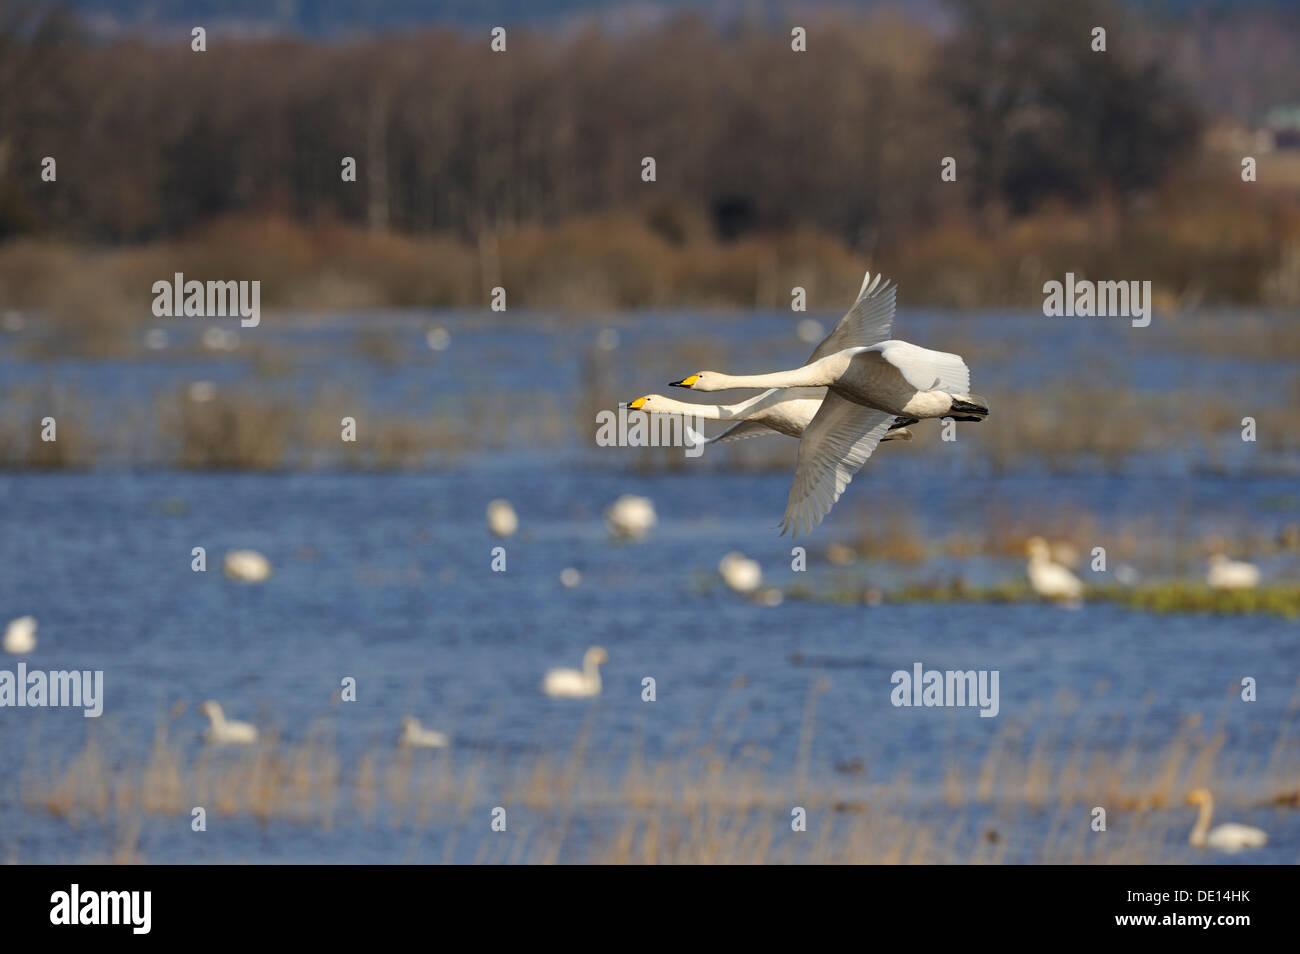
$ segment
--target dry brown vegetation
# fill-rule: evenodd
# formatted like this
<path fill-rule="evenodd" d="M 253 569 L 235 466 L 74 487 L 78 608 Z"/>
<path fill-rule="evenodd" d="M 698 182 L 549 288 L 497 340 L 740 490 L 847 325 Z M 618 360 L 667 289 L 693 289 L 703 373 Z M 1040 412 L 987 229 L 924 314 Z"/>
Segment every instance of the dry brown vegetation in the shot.
<path fill-rule="evenodd" d="M 1294 703 L 1272 742 L 1258 739 L 1265 759 L 1248 763 L 1227 741 L 1225 729 L 1190 717 L 1162 742 L 1153 744 L 1142 721 L 1130 721 L 1120 741 L 1103 745 L 1119 725 L 1078 718 L 1081 697 L 1067 692 L 1023 718 L 1004 718 L 978 762 L 951 757 L 939 783 L 918 780 L 919 766 L 888 762 L 868 752 L 832 775 L 808 770 L 815 721 L 815 686 L 806 709 L 799 756 L 792 770 L 772 770 L 769 755 L 749 745 L 732 753 L 712 742 L 688 745 L 674 754 L 651 758 L 634 752 L 613 771 L 601 761 L 584 729 L 569 752 L 509 760 L 492 753 L 418 753 L 372 746 L 354 761 L 339 756 L 330 724 L 321 722 L 298 744 L 270 737 L 253 750 L 196 750 L 173 739 L 171 723 L 161 723 L 144 756 L 110 757 L 92 733 L 82 749 L 64 758 L 43 758 L 23 770 L 20 782 L 22 807 L 76 825 L 85 817 L 111 823 L 121 842 L 109 856 L 118 861 L 144 860 L 133 849 L 134 834 L 151 817 L 188 817 L 193 806 L 202 804 L 214 819 L 280 820 L 319 831 L 354 825 L 443 832 L 445 861 L 461 840 L 480 841 L 470 821 L 487 803 L 526 813 L 533 830 L 504 850 L 484 843 L 479 860 L 541 862 L 576 860 L 610 863 L 997 863 L 1008 857 L 1051 863 L 1140 863 L 1187 860 L 1174 848 L 1193 819 L 1182 800 L 1193 787 L 1211 787 L 1221 805 L 1292 811 L 1300 801 L 1300 756 L 1294 736 Z M 1112 835 L 1099 839 L 1089 828 L 1090 808 L 1105 806 Z M 808 835 L 790 838 L 790 811 L 795 804 L 808 810 Z M 581 846 L 572 841 L 575 818 L 597 833 Z"/>

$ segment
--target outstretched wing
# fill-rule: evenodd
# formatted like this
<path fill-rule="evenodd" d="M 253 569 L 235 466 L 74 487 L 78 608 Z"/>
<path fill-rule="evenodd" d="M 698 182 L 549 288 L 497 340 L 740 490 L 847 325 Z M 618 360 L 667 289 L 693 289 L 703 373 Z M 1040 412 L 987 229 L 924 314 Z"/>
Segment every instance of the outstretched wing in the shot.
<path fill-rule="evenodd" d="M 796 536 L 801 530 L 806 533 L 822 521 L 857 472 L 871 455 L 880 439 L 894 422 L 894 415 L 850 402 L 830 391 L 801 438 L 796 469 L 781 527 L 783 536 L 788 529 Z"/>
<path fill-rule="evenodd" d="M 970 395 L 970 372 L 960 355 L 929 350 L 903 341 L 887 341 L 863 350 L 878 353 L 882 359 L 897 368 L 909 385 L 919 390 L 940 390 L 951 394 Z"/>
<path fill-rule="evenodd" d="M 873 276 L 867 271 L 858 297 L 854 304 L 831 332 L 818 346 L 805 364 L 849 348 L 870 346 L 889 339 L 892 320 L 895 311 L 897 286 L 883 280 L 880 274 Z"/>
<path fill-rule="evenodd" d="M 734 441 L 752 437 L 763 436 L 779 433 L 758 421 L 743 421 L 734 425 L 716 436 L 705 441 L 706 444 Z"/>

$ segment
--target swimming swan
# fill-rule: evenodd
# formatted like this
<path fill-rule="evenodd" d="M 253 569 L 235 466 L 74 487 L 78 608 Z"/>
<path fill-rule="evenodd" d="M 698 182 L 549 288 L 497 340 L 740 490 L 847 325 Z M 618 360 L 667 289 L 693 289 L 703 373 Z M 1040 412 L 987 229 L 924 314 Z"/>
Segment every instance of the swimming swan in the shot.
<path fill-rule="evenodd" d="M 449 740 L 448 736 L 440 732 L 423 728 L 416 717 L 408 715 L 402 718 L 402 730 L 399 739 L 399 746 L 406 748 L 443 748 L 449 746 Z"/>
<path fill-rule="evenodd" d="M 21 655 L 32 653 L 35 649 L 37 644 L 36 634 L 37 622 L 35 616 L 27 615 L 13 620 L 6 626 L 2 643 L 3 650 L 7 653 Z"/>
<path fill-rule="evenodd" d="M 652 501 L 645 497 L 629 494 L 619 496 L 605 511 L 604 516 L 607 529 L 616 539 L 633 540 L 641 539 L 657 524 L 657 515 Z"/>
<path fill-rule="evenodd" d="M 1260 573 L 1258 567 L 1248 562 L 1231 560 L 1225 554 L 1217 553 L 1209 556 L 1209 566 L 1206 579 L 1209 586 L 1215 589 L 1252 589 L 1259 585 Z"/>
<path fill-rule="evenodd" d="M 882 340 L 889 333 L 897 287 L 881 284 L 879 274 L 872 283 L 865 280 L 857 302 L 801 368 L 759 375 L 730 375 L 705 370 L 669 384 L 701 391 L 714 391 L 735 388 L 828 388 L 826 396 L 802 435 L 796 470 L 781 528 L 796 535 L 819 524 L 898 418 L 951 418 L 961 421 L 981 421 L 989 410 L 969 393 L 969 370 L 959 355 L 933 351 L 899 340 Z"/>
<path fill-rule="evenodd" d="M 226 720 L 222 707 L 215 701 L 209 700 L 199 705 L 199 710 L 209 718 L 210 725 L 204 734 L 205 741 L 216 745 L 239 744 L 254 744 L 258 739 L 258 730 L 250 723 Z"/>
<path fill-rule="evenodd" d="M 585 698 L 597 696 L 603 689 L 598 665 L 608 662 L 608 655 L 602 647 L 593 646 L 584 653 L 582 670 L 567 668 L 558 668 L 550 670 L 545 674 L 541 689 L 546 695 L 556 698 Z"/>
<path fill-rule="evenodd" d="M 231 550 L 225 554 L 223 567 L 225 575 L 229 578 L 246 582 L 264 582 L 271 574 L 271 565 L 265 556 L 254 550 Z"/>
<path fill-rule="evenodd" d="M 518 519 L 515 510 L 509 501 L 502 499 L 494 499 L 488 505 L 486 513 L 489 530 L 494 535 L 502 539 L 511 537 L 518 529 Z"/>
<path fill-rule="evenodd" d="M 1084 588 L 1082 582 L 1068 568 L 1053 561 L 1051 549 L 1047 542 L 1041 537 L 1032 537 L 1026 544 L 1026 551 L 1029 558 L 1026 571 L 1032 589 L 1042 598 L 1072 602 L 1079 600 L 1082 596 Z"/>
<path fill-rule="evenodd" d="M 1189 843 L 1196 847 L 1206 847 L 1217 850 L 1234 853 L 1246 848 L 1261 847 L 1267 843 L 1267 834 L 1261 829 L 1235 823 L 1228 823 L 1209 829 L 1213 811 L 1213 801 L 1211 793 L 1207 789 L 1201 788 L 1190 792 L 1186 799 L 1189 803 L 1199 805 L 1198 818 L 1189 836 Z"/>
<path fill-rule="evenodd" d="M 719 563 L 719 572 L 727 586 L 735 592 L 744 595 L 754 593 L 762 585 L 762 574 L 760 564 L 735 550 L 726 554 Z"/>

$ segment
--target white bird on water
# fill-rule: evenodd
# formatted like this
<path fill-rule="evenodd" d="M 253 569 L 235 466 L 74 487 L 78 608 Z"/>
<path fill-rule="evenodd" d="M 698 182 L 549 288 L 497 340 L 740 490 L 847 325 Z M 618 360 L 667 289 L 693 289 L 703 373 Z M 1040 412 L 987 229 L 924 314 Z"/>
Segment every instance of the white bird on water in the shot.
<path fill-rule="evenodd" d="M 545 674 L 542 685 L 542 690 L 545 694 L 554 698 L 587 698 L 599 695 L 603 689 L 599 668 L 600 664 L 608 662 L 608 654 L 601 646 L 592 646 L 584 653 L 582 669 L 562 668 L 551 669 Z"/>
<path fill-rule="evenodd" d="M 1213 797 L 1206 788 L 1199 788 L 1188 794 L 1188 802 L 1199 806 L 1198 818 L 1189 836 L 1189 843 L 1196 847 L 1202 847 L 1232 853 L 1248 848 L 1261 847 L 1267 843 L 1267 833 L 1260 829 L 1236 823 L 1227 823 L 1210 829 L 1213 810 Z"/>
<path fill-rule="evenodd" d="M 515 510 L 508 500 L 500 499 L 494 499 L 488 505 L 486 514 L 489 530 L 494 535 L 503 539 L 511 536 L 518 530 L 518 519 Z"/>
<path fill-rule="evenodd" d="M 1223 553 L 1215 553 L 1209 557 L 1209 565 L 1206 579 L 1208 586 L 1219 590 L 1256 588 L 1260 581 L 1260 570 L 1249 562 L 1232 560 Z"/>
<path fill-rule="evenodd" d="M 440 732 L 424 728 L 416 717 L 408 715 L 402 718 L 402 730 L 399 739 L 399 746 L 406 748 L 446 748 L 449 744 L 448 736 Z"/>
<path fill-rule="evenodd" d="M 620 495 L 605 511 L 604 517 L 607 528 L 614 537 L 619 539 L 634 540 L 642 539 L 657 523 L 657 515 L 652 501 L 645 497 L 630 494 Z"/>
<path fill-rule="evenodd" d="M 18 655 L 33 653 L 37 644 L 36 634 L 37 626 L 37 619 L 29 614 L 15 619 L 8 623 L 2 641 L 3 650 L 7 653 Z"/>
<path fill-rule="evenodd" d="M 204 735 L 205 741 L 215 745 L 248 744 L 256 743 L 258 739 L 258 730 L 251 723 L 227 720 L 221 707 L 216 701 L 208 700 L 199 705 L 199 711 L 208 717 L 210 724 Z"/>
<path fill-rule="evenodd" d="M 1026 544 L 1026 551 L 1028 555 L 1027 574 L 1031 587 L 1040 597 L 1072 603 L 1079 601 L 1083 593 L 1083 584 L 1068 568 L 1053 561 L 1050 547 L 1042 537 L 1032 537 Z"/>
<path fill-rule="evenodd" d="M 264 582 L 271 574 L 271 564 L 260 552 L 244 549 L 230 551 L 225 554 L 223 567 L 225 575 L 229 578 L 246 582 Z"/>
<path fill-rule="evenodd" d="M 760 564 L 736 551 L 728 552 L 721 560 L 718 569 L 726 585 L 735 592 L 745 595 L 751 594 L 758 590 L 762 583 L 762 574 Z"/>
<path fill-rule="evenodd" d="M 989 410 L 969 393 L 969 370 L 959 355 L 929 350 L 900 340 L 885 340 L 892 320 L 894 287 L 881 287 L 878 274 L 873 282 L 865 281 L 856 304 L 819 346 L 805 365 L 796 369 L 756 375 L 731 375 L 710 371 L 700 371 L 670 384 L 701 391 L 716 391 L 734 388 L 828 388 L 825 399 L 802 435 L 796 471 L 781 526 L 783 532 L 807 532 L 820 523 L 886 433 L 902 419 L 949 418 L 960 421 L 981 421 Z M 860 307 L 864 317 L 854 318 Z"/>

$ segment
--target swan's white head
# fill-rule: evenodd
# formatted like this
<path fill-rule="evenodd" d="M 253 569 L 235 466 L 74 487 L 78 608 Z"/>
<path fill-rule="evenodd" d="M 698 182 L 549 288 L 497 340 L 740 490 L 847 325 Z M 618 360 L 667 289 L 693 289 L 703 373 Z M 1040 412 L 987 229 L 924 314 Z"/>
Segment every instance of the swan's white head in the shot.
<path fill-rule="evenodd" d="M 1200 805 L 1205 804 L 1212 804 L 1212 797 L 1210 792 L 1204 788 L 1198 788 L 1189 793 L 1186 800 L 1190 804 Z"/>
<path fill-rule="evenodd" d="M 657 394 L 651 394 L 636 399 L 628 403 L 627 406 L 630 410 L 637 410 L 654 411 L 657 405 L 663 405 L 668 399 L 661 395 Z"/>
<path fill-rule="evenodd" d="M 588 649 L 584 655 L 584 666 L 597 665 L 607 663 L 609 659 L 607 652 L 603 647 L 597 646 L 593 646 Z"/>
<path fill-rule="evenodd" d="M 1028 540 L 1025 547 L 1026 553 L 1031 559 L 1038 560 L 1043 560 L 1050 559 L 1051 552 L 1048 543 L 1041 537 L 1035 536 Z"/>
<path fill-rule="evenodd" d="M 200 704 L 198 708 L 199 712 L 211 719 L 215 720 L 219 720 L 223 719 L 223 711 L 218 703 L 213 700 L 208 700 Z"/>
<path fill-rule="evenodd" d="M 726 390 L 731 386 L 722 380 L 723 376 L 716 372 L 702 371 L 674 382 L 670 382 L 670 386 L 681 387 L 699 391 L 713 391 Z"/>

